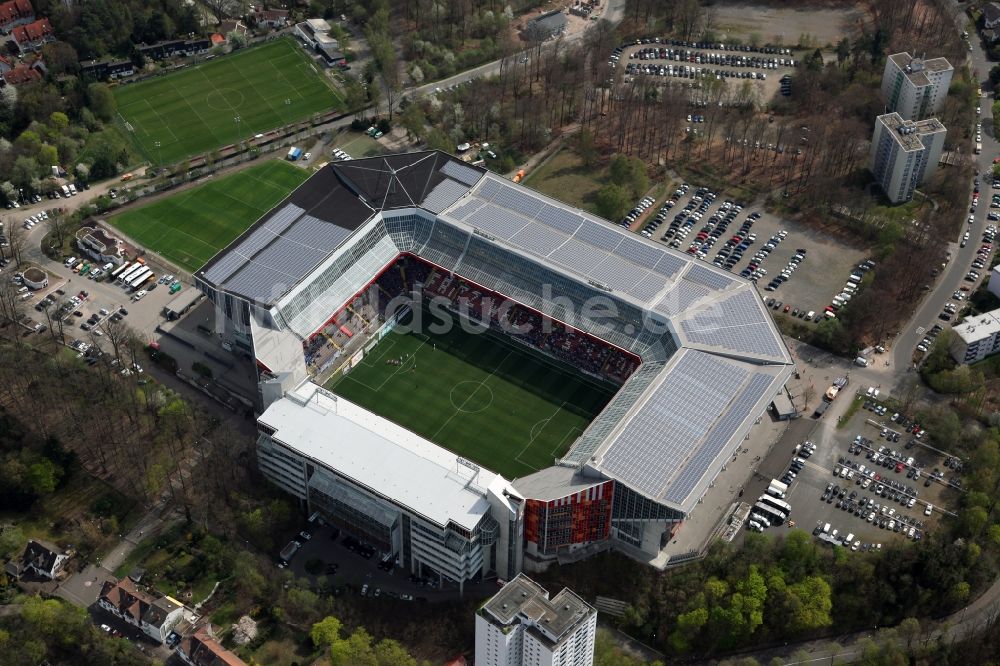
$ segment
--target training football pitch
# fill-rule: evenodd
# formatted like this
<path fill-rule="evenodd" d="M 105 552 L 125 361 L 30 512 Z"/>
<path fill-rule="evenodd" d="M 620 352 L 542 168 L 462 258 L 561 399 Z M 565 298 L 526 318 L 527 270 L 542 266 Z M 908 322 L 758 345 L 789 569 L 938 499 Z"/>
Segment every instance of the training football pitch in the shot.
<path fill-rule="evenodd" d="M 563 454 L 613 396 L 614 388 L 599 384 L 532 352 L 515 347 L 488 334 L 477 334 L 461 330 L 456 324 L 448 333 L 390 333 L 346 375 L 338 375 L 326 385 L 331 391 L 511 480 L 553 465 L 553 460 Z M 401 365 L 389 363 L 403 358 Z"/>
<path fill-rule="evenodd" d="M 143 247 L 160 255 L 192 273 L 197 270 L 306 179 L 311 173 L 281 160 L 269 160 L 231 175 L 211 180 L 204 184 L 110 218 L 109 222 Z"/>
<path fill-rule="evenodd" d="M 250 138 L 257 134 L 303 119 L 315 113 L 341 107 L 344 100 L 324 78 L 317 67 L 292 39 L 281 39 L 262 45 L 247 49 L 163 76 L 115 88 L 114 93 L 125 132 L 145 158 L 155 164 L 171 164 L 195 154 L 203 153 Z"/>

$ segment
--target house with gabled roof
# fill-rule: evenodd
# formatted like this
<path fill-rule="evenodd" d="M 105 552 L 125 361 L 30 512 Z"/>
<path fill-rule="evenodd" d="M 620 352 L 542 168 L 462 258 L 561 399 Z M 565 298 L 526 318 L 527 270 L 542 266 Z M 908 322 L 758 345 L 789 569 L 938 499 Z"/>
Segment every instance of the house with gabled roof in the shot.
<path fill-rule="evenodd" d="M 28 573 L 51 580 L 56 578 L 64 568 L 69 556 L 53 544 L 39 540 L 28 540 L 25 549 L 19 559 L 11 560 L 5 567 L 5 572 L 15 578 L 20 578 Z"/>
<path fill-rule="evenodd" d="M 139 588 L 131 578 L 125 577 L 118 581 L 106 581 L 97 602 L 99 607 L 129 624 L 138 628 L 155 641 L 162 643 L 173 628 L 183 618 L 183 605 L 169 596 L 156 597 Z"/>

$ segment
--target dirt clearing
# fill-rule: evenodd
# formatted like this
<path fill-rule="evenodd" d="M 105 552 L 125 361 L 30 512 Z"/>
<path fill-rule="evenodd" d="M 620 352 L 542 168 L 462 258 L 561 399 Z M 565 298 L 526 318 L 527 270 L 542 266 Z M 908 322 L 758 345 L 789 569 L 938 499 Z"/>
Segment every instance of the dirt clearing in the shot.
<path fill-rule="evenodd" d="M 750 3 L 736 3 L 715 6 L 713 10 L 715 15 L 714 27 L 719 39 L 724 40 L 736 37 L 747 40 L 751 34 L 757 34 L 761 44 L 797 44 L 802 36 L 808 35 L 815 46 L 835 44 L 845 35 L 853 36 L 859 33 L 868 18 L 860 5 L 835 9 L 807 6 L 799 8 L 782 8 Z"/>

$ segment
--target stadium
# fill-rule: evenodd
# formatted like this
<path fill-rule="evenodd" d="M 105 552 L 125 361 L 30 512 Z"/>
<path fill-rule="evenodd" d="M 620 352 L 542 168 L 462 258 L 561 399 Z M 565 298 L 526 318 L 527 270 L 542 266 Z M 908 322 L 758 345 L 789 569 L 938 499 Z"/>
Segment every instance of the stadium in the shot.
<path fill-rule="evenodd" d="M 217 307 L 219 335 L 254 358 L 259 372 L 258 462 L 263 475 L 300 501 L 303 509 L 344 528 L 408 570 L 458 584 L 492 574 L 501 577 L 612 547 L 644 561 L 654 561 L 793 372 L 792 359 L 752 284 L 436 150 L 327 164 L 201 269 L 195 281 Z"/>

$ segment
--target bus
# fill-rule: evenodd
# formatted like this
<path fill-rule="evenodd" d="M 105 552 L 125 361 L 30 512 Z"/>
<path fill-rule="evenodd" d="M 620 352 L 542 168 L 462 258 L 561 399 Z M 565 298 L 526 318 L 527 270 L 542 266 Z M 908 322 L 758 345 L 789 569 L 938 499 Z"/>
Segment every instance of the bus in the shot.
<path fill-rule="evenodd" d="M 752 511 L 761 514 L 769 521 L 770 525 L 782 525 L 785 521 L 785 516 L 772 507 L 761 502 L 757 502 L 752 509 Z"/>
<path fill-rule="evenodd" d="M 132 290 L 134 290 L 148 278 L 148 276 L 152 274 L 152 270 L 148 266 L 143 266 L 139 272 L 130 277 L 127 281 L 127 286 Z"/>
<path fill-rule="evenodd" d="M 153 273 L 151 272 L 146 275 L 137 278 L 137 282 L 133 282 L 131 290 L 135 291 L 139 289 L 144 288 L 149 285 L 151 281 L 155 281 L 158 277 Z"/>
<path fill-rule="evenodd" d="M 791 513 L 792 507 L 787 502 L 769 495 L 764 495 L 760 497 L 760 502 L 764 503 L 783 513 L 786 517 Z"/>
<path fill-rule="evenodd" d="M 135 262 L 130 268 L 130 269 L 119 274 L 118 279 L 119 283 L 123 285 L 127 285 L 133 276 L 140 274 L 138 273 L 146 267 Z"/>
<path fill-rule="evenodd" d="M 110 279 L 116 279 L 124 272 L 130 269 L 134 265 L 130 262 L 125 262 L 120 266 L 116 268 L 111 272 Z"/>

